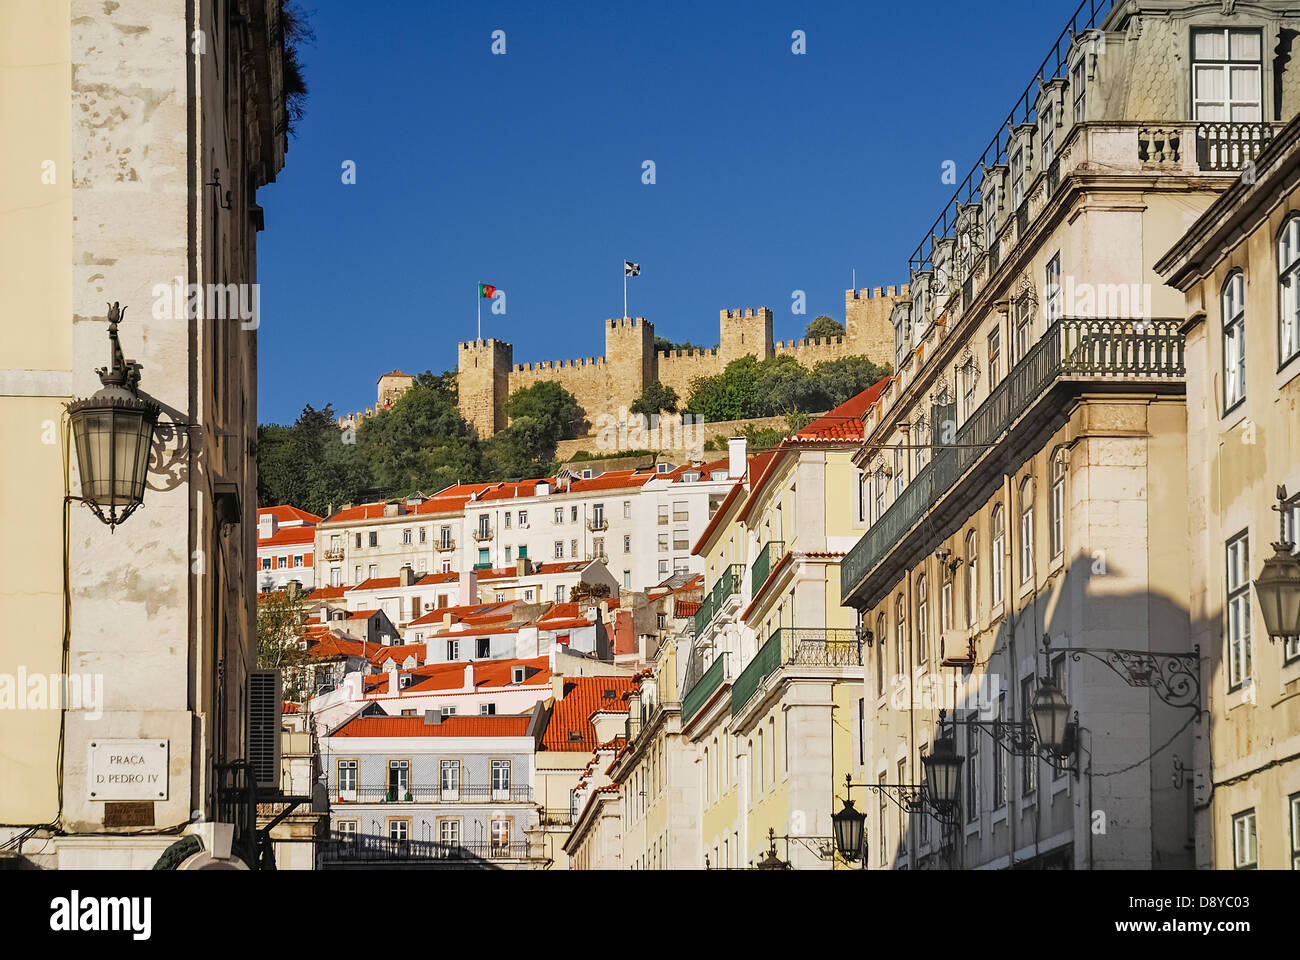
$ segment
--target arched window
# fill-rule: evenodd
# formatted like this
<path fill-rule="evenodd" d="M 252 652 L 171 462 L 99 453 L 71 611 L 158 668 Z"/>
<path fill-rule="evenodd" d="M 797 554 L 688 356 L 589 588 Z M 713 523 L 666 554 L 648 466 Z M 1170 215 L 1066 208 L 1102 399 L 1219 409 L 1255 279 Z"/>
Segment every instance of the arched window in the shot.
<path fill-rule="evenodd" d="M 877 658 L 877 696 L 883 696 L 885 691 L 885 677 L 887 668 L 886 659 L 886 643 L 885 639 L 886 627 L 886 621 L 884 613 L 880 613 L 877 619 L 875 638 L 878 653 Z"/>
<path fill-rule="evenodd" d="M 903 674 L 907 669 L 906 646 L 906 630 L 905 605 L 903 596 L 899 594 L 896 600 L 895 647 L 894 651 L 895 667 L 896 673 Z"/>
<path fill-rule="evenodd" d="M 991 601 L 994 607 L 1002 603 L 1004 596 L 1005 515 L 1001 504 L 994 506 L 991 517 L 991 561 L 990 565 L 991 587 Z"/>
<path fill-rule="evenodd" d="M 1228 411 L 1244 400 L 1245 396 L 1244 289 L 1244 274 L 1239 270 L 1233 272 L 1226 281 L 1221 291 L 1221 317 L 1223 333 L 1223 356 L 1224 412 Z"/>
<path fill-rule="evenodd" d="M 1029 582 L 1034 574 L 1034 508 L 1033 503 L 1034 491 L 1032 477 L 1027 477 L 1020 485 L 1020 571 L 1022 584 Z"/>
<path fill-rule="evenodd" d="M 1300 354 L 1300 214 L 1292 214 L 1283 226 L 1278 239 L 1279 301 L 1279 329 L 1278 333 L 1279 367 Z"/>
<path fill-rule="evenodd" d="M 973 628 L 978 626 L 979 617 L 978 612 L 978 578 L 977 561 L 978 555 L 976 534 L 973 530 L 967 533 L 965 544 L 965 587 L 967 611 L 967 626 Z"/>
<path fill-rule="evenodd" d="M 1063 555 L 1064 545 L 1065 479 L 1067 470 L 1066 451 L 1062 448 L 1053 456 L 1051 468 L 1051 482 L 1049 506 L 1050 550 L 1050 557 L 1054 559 Z"/>
<path fill-rule="evenodd" d="M 926 577 L 922 575 L 918 578 L 916 587 L 917 605 L 916 623 L 917 627 L 917 664 L 923 670 L 927 668 L 929 656 L 928 639 L 928 590 Z"/>

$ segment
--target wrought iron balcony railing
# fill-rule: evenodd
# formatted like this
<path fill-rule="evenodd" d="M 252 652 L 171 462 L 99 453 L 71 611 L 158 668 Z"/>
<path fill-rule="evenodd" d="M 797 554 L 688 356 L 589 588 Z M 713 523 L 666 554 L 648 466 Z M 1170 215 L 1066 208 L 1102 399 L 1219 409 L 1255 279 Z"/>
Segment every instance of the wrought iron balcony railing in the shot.
<path fill-rule="evenodd" d="M 342 560 L 344 556 L 344 549 L 340 546 L 330 546 L 324 550 L 323 555 L 327 560 Z"/>
<path fill-rule="evenodd" d="M 456 546 L 456 542 L 454 538 L 449 537 L 444 539 L 439 540 L 436 545 L 436 549 L 440 551 L 447 551 L 454 550 Z"/>
<path fill-rule="evenodd" d="M 711 665 L 685 692 L 682 697 L 680 712 L 681 721 L 684 725 L 697 713 L 704 704 L 728 677 L 727 664 L 727 655 L 724 651 L 716 657 Z"/>
<path fill-rule="evenodd" d="M 484 541 L 492 539 L 494 535 L 493 527 L 487 526 L 481 526 L 474 529 L 472 533 L 473 539 L 477 541 Z"/>
<path fill-rule="evenodd" d="M 757 597 L 776 562 L 784 554 L 784 541 L 774 540 L 767 543 L 759 552 L 751 568 L 751 596 Z"/>
<path fill-rule="evenodd" d="M 609 528 L 608 520 L 603 517 L 591 518 L 587 520 L 586 524 L 588 531 L 603 531 Z"/>
<path fill-rule="evenodd" d="M 1181 381 L 1185 375 L 1184 341 L 1177 320 L 1118 320 L 1066 319 L 1055 321 L 958 430 L 951 446 L 936 445 L 934 456 L 847 555 L 841 565 L 843 600 L 847 606 L 856 593 L 865 578 L 911 529 L 1012 426 L 1057 380 L 1104 382 Z"/>
<path fill-rule="evenodd" d="M 784 665 L 796 665 L 822 667 L 845 666 L 862 666 L 861 643 L 856 631 L 850 628 L 782 628 L 775 631 L 733 683 L 731 691 L 732 716 L 740 713 L 755 694 L 765 678 Z"/>
<path fill-rule="evenodd" d="M 694 618 L 695 633 L 698 638 L 723 607 L 728 599 L 740 592 L 740 578 L 743 573 L 744 565 L 734 564 L 725 569 L 703 601 Z"/>
<path fill-rule="evenodd" d="M 364 786 L 348 790 L 339 790 L 337 783 L 330 788 L 335 791 L 332 795 L 336 803 L 413 803 L 417 804 L 463 802 L 527 802 L 532 800 L 532 786 L 516 785 L 503 788 L 484 784 L 462 784 L 456 788 L 445 788 L 437 784 L 405 784 L 397 786 Z"/>
<path fill-rule="evenodd" d="M 527 859 L 537 854 L 527 841 L 499 843 L 478 841 L 452 842 L 425 840 L 400 840 L 371 835 L 345 834 L 335 831 L 322 846 L 321 859 L 327 863 L 428 860 L 472 861 L 477 860 Z"/>

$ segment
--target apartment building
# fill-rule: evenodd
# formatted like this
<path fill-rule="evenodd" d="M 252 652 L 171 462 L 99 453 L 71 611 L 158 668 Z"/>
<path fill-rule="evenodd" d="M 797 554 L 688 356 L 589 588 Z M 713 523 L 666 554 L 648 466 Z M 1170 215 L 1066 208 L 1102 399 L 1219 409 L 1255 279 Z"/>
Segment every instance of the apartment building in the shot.
<path fill-rule="evenodd" d="M 256 785 L 236 762 L 252 759 L 250 743 L 277 736 L 279 698 L 266 676 L 255 673 L 256 470 L 248 453 L 256 438 L 257 236 L 264 223 L 256 192 L 282 170 L 288 145 L 280 3 L 222 4 L 152 0 L 99 4 L 70 0 L 7 0 L 0 8 L 0 75 L 4 75 L 4 149 L 0 164 L 0 444 L 5 452 L 4 496 L 0 500 L 0 617 L 26 626 L 22 642 L 2 646 L 0 675 L 44 678 L 41 709 L 0 710 L 0 842 L 41 868 L 151 868 L 182 829 L 207 833 L 207 858 L 255 865 L 261 855 L 244 798 Z M 120 475 L 99 454 L 145 450 L 139 463 L 144 499 L 123 496 Z M 274 791 L 280 780 L 272 758 L 260 755 L 256 775 Z M 234 855 L 212 846 L 218 822 L 234 827 Z M 139 430 L 127 438 L 106 407 L 132 411 Z M 142 778 L 112 779 L 123 756 Z M 100 447 L 88 441 L 86 431 L 119 428 Z M 82 695 L 63 700 L 65 675 Z M 222 789 L 239 791 L 240 803 L 227 801 Z"/>
<path fill-rule="evenodd" d="M 343 507 L 318 525 L 319 585 L 359 584 L 362 580 L 395 576 L 404 565 L 416 573 L 508 569 L 524 558 L 536 565 L 564 562 L 600 561 L 608 567 L 619 589 L 642 590 L 678 574 L 693 572 L 690 547 L 728 486 L 725 461 L 674 467 L 668 464 L 602 473 L 594 466 L 553 478 L 454 485 L 428 498 L 413 497 L 404 502 Z"/>
<path fill-rule="evenodd" d="M 866 525 L 854 508 L 861 475 L 853 460 L 862 436 L 861 412 L 881 395 L 888 381 L 882 381 L 784 439 L 774 451 L 750 459 L 745 481 L 735 484 L 695 547 L 712 585 L 694 619 L 694 636 L 681 687 L 680 729 L 696 753 L 702 862 L 721 869 L 753 865 L 768 848 L 768 833 L 791 838 L 789 854 L 796 868 L 829 869 L 835 866 L 830 841 L 834 788 L 851 769 L 853 713 L 862 691 L 860 645 L 853 613 L 840 606 L 840 562 Z"/>
<path fill-rule="evenodd" d="M 1187 433 L 1190 518 L 1191 639 L 1201 652 L 1200 684 L 1212 724 L 1198 741 L 1193 784 L 1197 868 L 1219 869 L 1300 869 L 1300 650 L 1300 637 L 1270 637 L 1251 586 L 1276 543 L 1288 543 L 1294 552 L 1300 535 L 1300 303 L 1297 299 L 1300 269 L 1300 120 L 1293 119 L 1255 160 L 1248 176 L 1241 176 L 1199 219 L 1156 266 L 1186 298 Z M 1278 486 L 1285 489 L 1287 502 L 1278 504 Z"/>
<path fill-rule="evenodd" d="M 256 581 L 259 592 L 268 592 L 284 588 L 290 581 L 297 581 L 300 586 L 310 589 L 315 584 L 314 561 L 315 524 L 322 518 L 289 505 L 274 506 L 257 510 L 257 544 Z"/>
<path fill-rule="evenodd" d="M 520 869 L 542 869 L 546 862 L 525 837 L 538 815 L 533 799 L 534 754 L 540 732 L 536 716 L 447 716 L 433 709 L 420 716 L 361 716 L 350 719 L 320 739 L 330 806 L 331 836 L 321 855 L 322 869 L 372 868 L 376 867 L 465 868 L 480 866 Z"/>
<path fill-rule="evenodd" d="M 1157 275 L 1157 260 L 1255 157 L 1300 101 L 1294 66 L 1270 53 L 1295 25 L 1282 2 L 1233 6 L 1188 0 L 1142 11 L 1130 4 L 1085 4 L 1072 19 L 983 156 L 910 259 L 911 300 L 894 308 L 897 373 L 864 418 L 862 513 L 870 527 L 843 562 L 843 602 L 855 610 L 868 645 L 859 748 L 871 868 L 933 867 L 1181 868 L 1193 865 L 1189 759 L 1206 735 L 1187 600 L 1194 573 L 1187 546 L 1189 515 L 1184 303 Z M 929 804 L 903 809 L 923 779 L 921 758 L 935 749 L 942 709 L 963 763 L 958 809 L 937 817 Z M 1034 699 L 1053 685 L 1063 691 L 1072 723 L 1050 764 L 1029 725 Z"/>

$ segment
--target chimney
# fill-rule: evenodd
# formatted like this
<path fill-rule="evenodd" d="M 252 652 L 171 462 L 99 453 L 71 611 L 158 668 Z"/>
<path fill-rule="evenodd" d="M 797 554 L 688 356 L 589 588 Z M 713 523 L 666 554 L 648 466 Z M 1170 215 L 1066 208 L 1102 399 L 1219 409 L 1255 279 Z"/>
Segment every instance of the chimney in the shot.
<path fill-rule="evenodd" d="M 464 690 L 471 692 L 475 689 L 475 674 L 473 662 L 468 662 L 464 669 Z"/>
<path fill-rule="evenodd" d="M 329 618 L 329 607 L 323 604 L 320 608 L 319 615 L 319 619 L 321 623 L 327 623 Z"/>
<path fill-rule="evenodd" d="M 258 535 L 260 539 L 268 539 L 274 535 L 278 527 L 278 521 L 274 514 L 269 512 L 258 518 L 259 531 Z"/>
<path fill-rule="evenodd" d="M 747 449 L 747 438 L 742 436 L 729 438 L 728 443 L 729 458 L 728 473 L 729 479 L 738 480 L 744 478 L 746 471 Z"/>
<path fill-rule="evenodd" d="M 442 723 L 443 719 L 443 715 L 441 709 L 425 710 L 424 717 L 424 723 L 427 725 L 438 725 Z"/>
<path fill-rule="evenodd" d="M 399 572 L 399 582 L 400 586 L 412 586 L 415 582 L 415 578 L 413 568 L 408 565 L 404 565 Z"/>
<path fill-rule="evenodd" d="M 400 695 L 399 671 L 395 659 L 390 659 L 387 663 L 386 667 L 388 687 L 388 693 L 391 697 Z"/>
<path fill-rule="evenodd" d="M 520 577 L 527 576 L 532 572 L 530 568 L 530 560 L 526 557 L 519 557 L 516 561 L 516 574 Z"/>
<path fill-rule="evenodd" d="M 449 630 L 453 622 L 453 614 L 448 612 L 443 614 L 442 622 L 444 630 Z"/>
<path fill-rule="evenodd" d="M 465 606 L 478 604 L 477 571 L 471 570 L 459 573 L 458 605 Z"/>

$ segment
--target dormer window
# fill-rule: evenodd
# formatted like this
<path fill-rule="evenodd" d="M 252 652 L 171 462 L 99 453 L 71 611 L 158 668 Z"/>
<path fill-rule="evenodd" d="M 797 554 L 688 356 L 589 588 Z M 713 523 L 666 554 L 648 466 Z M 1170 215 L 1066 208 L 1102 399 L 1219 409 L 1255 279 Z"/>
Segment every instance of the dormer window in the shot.
<path fill-rule="evenodd" d="M 522 684 L 525 679 L 525 668 L 521 666 L 512 667 L 512 678 L 511 682 L 514 684 Z"/>
<path fill-rule="evenodd" d="M 617 698 L 616 690 L 608 689 L 604 689 L 602 692 L 602 700 L 613 700 Z"/>
<path fill-rule="evenodd" d="M 683 473 L 681 481 L 689 483 L 698 481 L 702 475 L 696 471 L 688 471 Z"/>
<path fill-rule="evenodd" d="M 710 476 L 710 480 L 717 481 L 726 480 L 728 477 L 728 471 L 719 469 L 711 471 Z"/>
<path fill-rule="evenodd" d="M 664 463 L 658 463 L 656 466 L 656 472 L 659 474 L 664 474 L 670 472 L 671 468 L 670 464 Z"/>
<path fill-rule="evenodd" d="M 407 676 L 401 676 L 399 679 L 399 688 L 404 689 L 410 686 L 413 677 Z"/>

